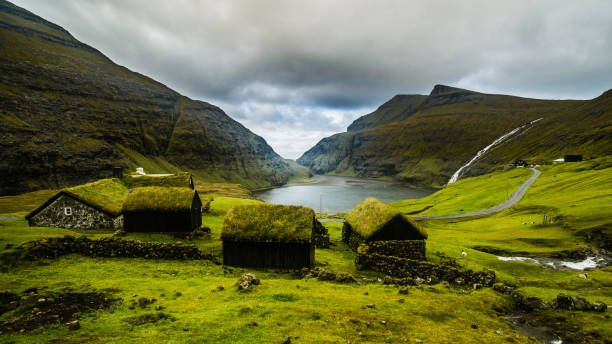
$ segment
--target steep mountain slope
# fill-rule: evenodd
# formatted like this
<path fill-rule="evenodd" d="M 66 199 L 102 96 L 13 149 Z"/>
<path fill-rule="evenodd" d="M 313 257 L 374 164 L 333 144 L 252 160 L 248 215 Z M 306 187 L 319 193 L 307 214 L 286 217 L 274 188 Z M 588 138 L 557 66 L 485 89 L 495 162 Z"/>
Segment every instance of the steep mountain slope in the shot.
<path fill-rule="evenodd" d="M 471 176 L 487 170 L 492 166 L 499 165 L 520 157 L 524 157 L 535 162 L 549 162 L 553 159 L 562 157 L 566 154 L 581 154 L 586 159 L 604 156 L 612 155 L 612 90 L 608 90 L 598 97 L 588 101 L 576 102 L 563 111 L 548 114 L 543 120 L 519 138 L 505 142 L 489 154 L 484 155 L 477 165 L 471 172 Z"/>
<path fill-rule="evenodd" d="M 232 119 L 216 106 L 200 101 L 194 101 L 149 78 L 114 63 L 94 48 L 78 41 L 62 28 L 4 0 L 0 0 L 0 194 L 18 193 L 43 188 L 54 188 L 81 183 L 109 175 L 112 166 L 143 166 L 150 172 L 170 172 L 182 169 L 190 170 L 198 177 L 206 180 L 239 182 L 252 188 L 286 183 L 295 170 L 271 148 L 263 139 Z"/>
<path fill-rule="evenodd" d="M 542 118 L 491 150 L 466 171 L 465 176 L 479 174 L 518 158 L 530 159 L 544 162 L 564 154 L 608 155 L 612 144 L 612 110 L 609 92 L 591 101 L 559 100 L 541 100 L 502 95 L 485 94 L 437 84 L 429 96 L 396 96 L 373 112 L 356 120 L 346 133 L 340 133 L 322 140 L 298 159 L 298 163 L 310 168 L 313 173 L 326 173 L 378 178 L 391 178 L 412 184 L 442 186 L 459 167 L 498 137 L 522 125 Z"/>

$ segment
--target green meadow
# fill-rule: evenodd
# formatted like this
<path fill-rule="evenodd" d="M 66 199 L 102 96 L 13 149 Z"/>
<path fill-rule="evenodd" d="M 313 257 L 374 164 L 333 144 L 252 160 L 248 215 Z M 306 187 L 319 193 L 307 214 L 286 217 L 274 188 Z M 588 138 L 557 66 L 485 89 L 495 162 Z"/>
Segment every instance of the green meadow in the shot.
<path fill-rule="evenodd" d="M 378 282 L 385 275 L 355 270 L 355 255 L 341 240 L 342 222 L 324 222 L 333 244 L 329 249 L 316 249 L 316 267 L 354 275 L 358 282 L 349 284 L 300 278 L 295 272 L 224 267 L 208 261 L 182 261 L 117 258 L 91 258 L 75 255 L 32 262 L 4 262 L 0 274 L 0 289 L 20 294 L 27 288 L 38 287 L 40 295 L 55 292 L 103 292 L 115 300 L 107 310 L 83 313 L 80 318 L 81 329 L 72 332 L 64 325 L 47 325 L 39 332 L 13 332 L 0 334 L 0 341 L 19 343 L 130 343 L 153 342 L 188 343 L 276 343 L 291 339 L 291 343 L 401 343 L 405 342 L 442 343 L 538 343 L 535 339 L 519 333 L 504 317 L 513 312 L 511 298 L 487 288 L 477 290 L 464 286 L 437 285 L 409 288 L 407 294 L 398 294 L 399 288 Z M 548 269 L 528 263 L 502 261 L 486 251 L 525 256 L 561 255 L 590 246 L 604 245 L 609 236 L 612 198 L 612 158 L 541 167 L 542 174 L 518 205 L 491 216 L 421 222 L 428 232 L 427 255 L 431 261 L 454 257 L 462 267 L 477 270 L 487 268 L 495 271 L 499 281 L 515 286 L 527 296 L 538 296 L 550 302 L 560 292 L 612 305 L 612 267 L 588 271 L 588 278 L 580 278 L 578 271 Z M 462 180 L 424 199 L 396 202 L 392 204 L 405 213 L 430 215 L 483 209 L 500 202 L 531 174 L 529 170 L 515 169 Z M 0 250 L 34 239 L 67 235 L 84 235 L 94 238 L 111 236 L 111 232 L 97 231 L 81 232 L 64 229 L 29 227 L 23 216 L 36 205 L 35 199 L 45 200 L 50 193 L 38 193 L 0 198 L 1 213 L 17 215 L 17 219 L 0 221 Z M 122 239 L 194 244 L 207 253 L 222 257 L 220 236 L 225 216 L 233 206 L 261 203 L 257 200 L 214 195 L 209 213 L 203 215 L 203 226 L 211 227 L 211 234 L 194 240 L 179 239 L 166 234 L 129 234 Z M 605 338 L 612 338 L 612 328 L 608 313 L 548 311 L 536 315 L 543 322 L 555 321 L 576 329 L 577 334 L 595 331 L 601 337 L 583 336 L 593 343 L 604 342 Z M 262 283 L 245 292 L 238 291 L 236 281 L 244 272 L 254 272 Z M 125 319 L 161 313 L 165 316 L 157 322 L 133 326 Z M 151 306 L 129 308 L 141 297 L 157 299 Z M 5 322 L 17 316 L 14 310 L 0 315 L 0 321 Z M 543 222 L 543 215 L 556 219 L 548 224 Z"/>

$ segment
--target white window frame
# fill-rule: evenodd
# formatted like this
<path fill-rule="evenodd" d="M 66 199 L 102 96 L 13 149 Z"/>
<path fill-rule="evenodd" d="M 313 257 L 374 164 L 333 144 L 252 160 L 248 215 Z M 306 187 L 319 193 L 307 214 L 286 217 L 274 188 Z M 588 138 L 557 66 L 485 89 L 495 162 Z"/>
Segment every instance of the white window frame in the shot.
<path fill-rule="evenodd" d="M 64 209 L 64 213 L 66 216 L 70 216 L 73 215 L 72 208 L 70 207 L 65 207 Z"/>

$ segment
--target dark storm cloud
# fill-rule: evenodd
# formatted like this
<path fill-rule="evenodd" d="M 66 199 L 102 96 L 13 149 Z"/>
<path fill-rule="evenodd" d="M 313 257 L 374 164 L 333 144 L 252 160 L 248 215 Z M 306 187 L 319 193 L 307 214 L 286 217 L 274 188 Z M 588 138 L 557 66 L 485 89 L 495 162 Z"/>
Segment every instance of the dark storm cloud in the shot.
<path fill-rule="evenodd" d="M 295 158 L 323 137 L 342 130 L 355 118 L 369 112 L 397 93 L 428 93 L 435 84 L 443 83 L 485 92 L 548 98 L 592 98 L 612 87 L 612 43 L 612 1 L 261 1 L 173 1 L 15 0 L 18 4 L 66 28 L 77 38 L 96 47 L 116 62 L 160 81 L 183 94 L 219 105 L 229 114 L 266 139 L 283 156 Z"/>

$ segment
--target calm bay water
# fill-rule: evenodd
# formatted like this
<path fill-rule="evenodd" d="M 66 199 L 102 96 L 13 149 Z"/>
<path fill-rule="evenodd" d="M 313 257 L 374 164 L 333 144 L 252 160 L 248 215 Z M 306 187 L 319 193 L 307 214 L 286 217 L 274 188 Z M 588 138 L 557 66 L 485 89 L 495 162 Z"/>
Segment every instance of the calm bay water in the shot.
<path fill-rule="evenodd" d="M 317 212 L 330 213 L 347 212 L 364 199 L 368 197 L 374 197 L 386 203 L 399 200 L 421 198 L 433 193 L 437 189 L 423 188 L 411 188 L 391 182 L 348 177 L 320 175 L 314 175 L 315 182 L 294 184 L 255 192 L 255 196 L 260 200 L 275 204 L 301 205 L 313 208 Z"/>

